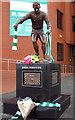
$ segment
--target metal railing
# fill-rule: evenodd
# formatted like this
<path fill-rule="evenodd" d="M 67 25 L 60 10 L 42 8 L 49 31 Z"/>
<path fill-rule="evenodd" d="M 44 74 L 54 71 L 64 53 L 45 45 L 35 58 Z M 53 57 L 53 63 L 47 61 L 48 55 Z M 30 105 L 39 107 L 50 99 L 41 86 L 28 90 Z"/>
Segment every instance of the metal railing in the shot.
<path fill-rule="evenodd" d="M 75 73 L 75 66 L 68 65 L 64 64 L 61 64 L 61 67 L 62 73 Z"/>
<path fill-rule="evenodd" d="M 15 64 L 19 62 L 24 61 L 22 60 L 10 59 L 0 59 L 0 63 L 1 63 L 7 63 L 7 69 L 9 72 L 10 64 L 14 63 Z M 2 64 L 2 65 L 3 65 L 4 64 Z"/>
<path fill-rule="evenodd" d="M 0 63 L 2 63 L 2 71 L 3 69 L 3 65 L 6 66 L 7 66 L 7 70 L 10 71 L 8 70 L 12 70 L 10 67 L 12 63 L 15 65 L 16 65 L 16 63 L 24 61 L 22 60 L 10 59 L 0 59 Z M 75 73 L 75 66 L 65 65 L 67 64 L 61 64 L 61 72 L 64 73 Z M 4 65 L 5 62 L 7 65 Z"/>

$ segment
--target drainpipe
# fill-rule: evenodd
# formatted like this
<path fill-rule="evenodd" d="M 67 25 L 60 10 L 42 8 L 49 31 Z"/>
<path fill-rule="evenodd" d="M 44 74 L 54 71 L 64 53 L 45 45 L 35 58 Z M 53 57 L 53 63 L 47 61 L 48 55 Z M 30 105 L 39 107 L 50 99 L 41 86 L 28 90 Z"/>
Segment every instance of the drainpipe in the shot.
<path fill-rule="evenodd" d="M 70 47 L 70 74 L 71 72 L 71 45 Z"/>

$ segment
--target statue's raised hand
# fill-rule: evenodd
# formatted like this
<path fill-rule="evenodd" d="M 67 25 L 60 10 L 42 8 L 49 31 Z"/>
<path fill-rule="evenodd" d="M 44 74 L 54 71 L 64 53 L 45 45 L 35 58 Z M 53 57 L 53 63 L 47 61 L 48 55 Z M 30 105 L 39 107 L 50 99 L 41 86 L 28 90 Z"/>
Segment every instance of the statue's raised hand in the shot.
<path fill-rule="evenodd" d="M 15 28 L 19 27 L 18 26 L 18 23 L 16 23 L 12 26 Z"/>

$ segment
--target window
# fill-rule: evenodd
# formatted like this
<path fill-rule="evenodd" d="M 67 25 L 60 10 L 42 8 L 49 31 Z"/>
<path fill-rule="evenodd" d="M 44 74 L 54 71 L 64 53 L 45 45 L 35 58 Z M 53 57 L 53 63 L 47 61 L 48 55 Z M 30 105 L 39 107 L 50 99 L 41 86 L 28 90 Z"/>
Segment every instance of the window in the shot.
<path fill-rule="evenodd" d="M 75 46 L 73 46 L 72 49 L 72 53 L 75 58 Z"/>
<path fill-rule="evenodd" d="M 61 12 L 57 9 L 57 28 L 61 29 L 62 31 L 63 29 L 63 13 Z"/>
<path fill-rule="evenodd" d="M 72 31 L 75 32 L 75 16 L 72 16 Z"/>
<path fill-rule="evenodd" d="M 63 61 L 63 44 L 58 42 L 57 43 L 57 61 Z"/>

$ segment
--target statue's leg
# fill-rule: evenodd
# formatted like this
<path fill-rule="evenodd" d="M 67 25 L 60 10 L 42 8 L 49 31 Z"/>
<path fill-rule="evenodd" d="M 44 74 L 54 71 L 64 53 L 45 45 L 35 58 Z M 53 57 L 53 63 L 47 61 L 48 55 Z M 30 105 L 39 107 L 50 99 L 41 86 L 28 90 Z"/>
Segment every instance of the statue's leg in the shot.
<path fill-rule="evenodd" d="M 35 51 L 38 56 L 39 54 L 39 50 L 37 42 L 33 42 L 33 46 Z"/>
<path fill-rule="evenodd" d="M 41 40 L 42 45 L 43 57 L 44 59 L 45 57 L 46 45 L 46 37 L 44 33 L 42 32 L 39 36 L 40 41 Z"/>
<path fill-rule="evenodd" d="M 45 55 L 46 47 L 45 43 L 42 43 L 42 47 L 43 53 L 43 58 L 45 58 Z"/>
<path fill-rule="evenodd" d="M 33 47 L 37 55 L 39 55 L 39 48 L 37 42 L 38 36 L 36 34 L 32 34 L 32 37 Z"/>

